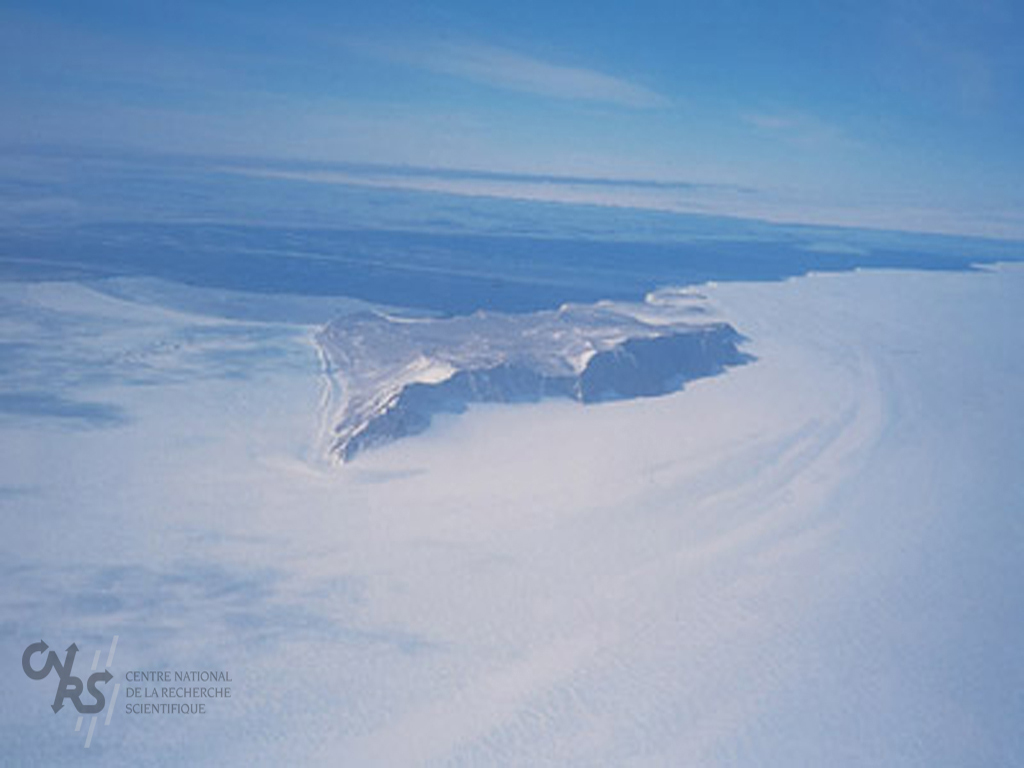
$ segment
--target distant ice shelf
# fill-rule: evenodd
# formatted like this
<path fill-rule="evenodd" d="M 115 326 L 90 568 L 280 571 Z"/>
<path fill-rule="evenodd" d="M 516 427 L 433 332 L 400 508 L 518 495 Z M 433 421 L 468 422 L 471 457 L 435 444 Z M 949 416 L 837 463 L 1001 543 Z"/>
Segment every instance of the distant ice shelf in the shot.
<path fill-rule="evenodd" d="M 685 381 L 714 375 L 750 359 L 739 347 L 743 337 L 728 323 L 715 320 L 693 289 L 657 291 L 640 304 L 604 302 L 592 305 L 566 305 L 558 309 L 519 315 L 487 312 L 442 319 L 409 319 L 372 311 L 348 315 L 332 321 L 316 335 L 326 370 L 335 390 L 325 418 L 330 422 L 329 452 L 345 463 L 364 450 L 425 431 L 436 413 L 462 413 L 471 402 L 521 403 L 552 397 L 571 398 L 585 404 L 662 395 L 681 389 Z"/>

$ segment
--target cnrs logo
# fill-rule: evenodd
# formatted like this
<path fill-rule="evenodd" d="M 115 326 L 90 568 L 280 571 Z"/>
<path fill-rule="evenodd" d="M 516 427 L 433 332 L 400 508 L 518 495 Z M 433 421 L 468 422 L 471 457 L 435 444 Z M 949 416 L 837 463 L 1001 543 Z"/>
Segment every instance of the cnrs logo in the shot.
<path fill-rule="evenodd" d="M 74 642 L 66 649 L 64 661 L 60 661 L 58 654 L 51 649 L 45 657 L 45 661 L 40 669 L 32 668 L 32 656 L 47 654 L 49 647 L 43 640 L 28 646 L 25 650 L 22 660 L 23 669 L 27 676 L 35 680 L 45 679 L 56 669 L 58 678 L 57 688 L 52 708 L 55 714 L 63 708 L 65 699 L 70 698 L 77 711 L 82 714 L 94 714 L 102 711 L 105 704 L 104 694 L 96 687 L 99 683 L 108 683 L 113 677 L 108 670 L 91 674 L 85 684 L 93 699 L 93 704 L 82 704 L 83 680 L 71 673 L 79 649 Z"/>
<path fill-rule="evenodd" d="M 89 676 L 84 680 L 73 672 L 79 648 L 74 642 L 65 650 L 63 659 L 42 640 L 26 647 L 22 659 L 23 670 L 28 677 L 34 680 L 44 680 L 56 671 L 56 690 L 51 708 L 55 715 L 63 708 L 66 700 L 70 700 L 79 714 L 74 730 L 78 733 L 82 728 L 85 714 L 92 716 L 84 746 L 88 749 L 92 740 L 98 714 L 106 707 L 105 686 L 114 678 L 109 669 L 112 665 L 118 637 L 114 636 L 106 661 L 106 668 L 98 672 L 101 650 L 95 651 Z M 119 682 L 114 685 L 104 724 L 109 725 L 120 686 Z"/>

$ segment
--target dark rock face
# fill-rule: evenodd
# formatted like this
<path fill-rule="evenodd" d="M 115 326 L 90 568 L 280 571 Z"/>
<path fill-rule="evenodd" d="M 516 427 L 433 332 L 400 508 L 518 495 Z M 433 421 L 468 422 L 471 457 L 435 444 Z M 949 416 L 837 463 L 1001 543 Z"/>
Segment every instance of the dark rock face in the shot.
<path fill-rule="evenodd" d="M 658 396 L 680 389 L 685 381 L 718 374 L 727 366 L 741 364 L 747 358 L 738 350 L 739 334 L 729 325 L 720 324 L 685 332 L 680 332 L 658 337 L 630 339 L 608 351 L 595 354 L 579 377 L 579 399 L 586 403 L 610 400 Z"/>
<path fill-rule="evenodd" d="M 662 308 L 654 314 L 630 312 L 628 306 L 599 305 L 523 315 L 478 314 L 461 318 L 409 321 L 368 314 L 342 318 L 329 324 L 317 337 L 325 358 L 342 389 L 343 403 L 337 417 L 330 451 L 342 461 L 349 461 L 363 450 L 427 430 L 435 413 L 461 413 L 474 402 L 528 403 L 551 397 L 564 397 L 587 403 L 657 396 L 680 390 L 686 381 L 716 374 L 750 359 L 739 348 L 742 337 L 725 322 L 681 322 Z"/>

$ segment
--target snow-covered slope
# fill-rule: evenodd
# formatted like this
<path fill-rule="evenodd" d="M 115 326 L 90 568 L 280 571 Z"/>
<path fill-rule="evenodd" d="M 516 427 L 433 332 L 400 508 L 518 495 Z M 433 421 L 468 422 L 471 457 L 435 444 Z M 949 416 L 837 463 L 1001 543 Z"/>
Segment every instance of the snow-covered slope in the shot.
<path fill-rule="evenodd" d="M 1006 266 L 968 273 L 866 272 L 704 288 L 715 316 L 688 311 L 682 295 L 631 307 L 633 317 L 652 325 L 704 318 L 732 321 L 759 362 L 687 385 L 687 392 L 583 408 L 566 398 L 522 406 L 488 405 L 340 467 L 312 461 L 319 371 L 309 329 L 171 313 L 69 284 L 0 284 L 0 322 L 8 345 L 0 379 L 13 391 L 59 393 L 52 415 L 8 401 L 0 419 L 0 657 L 16 663 L 29 642 L 82 648 L 76 669 L 120 636 L 112 672 L 123 686 L 109 725 L 101 717 L 88 751 L 73 706 L 50 712 L 54 688 L 19 672 L 0 676 L 0 765 L 381 766 L 463 765 L 652 766 L 1011 766 L 1024 756 L 1024 473 L 1024 268 Z M 197 717 L 128 715 L 124 684 L 128 670 L 229 670 L 238 689 Z M 97 418 L 99 404 L 120 418 Z"/>
<path fill-rule="evenodd" d="M 651 295 L 644 304 L 566 305 L 557 310 L 518 315 L 479 312 L 460 318 L 408 320 L 370 311 L 344 316 L 327 325 L 318 336 L 327 374 L 340 384 L 340 406 L 328 414 L 334 426 L 329 451 L 343 461 L 349 461 L 361 450 L 425 431 L 435 413 L 460 413 L 472 402 L 534 402 L 547 397 L 571 398 L 586 403 L 662 395 L 679 389 L 686 380 L 712 375 L 747 359 L 737 346 L 741 337 L 730 324 L 710 320 L 694 292 L 665 291 Z"/>

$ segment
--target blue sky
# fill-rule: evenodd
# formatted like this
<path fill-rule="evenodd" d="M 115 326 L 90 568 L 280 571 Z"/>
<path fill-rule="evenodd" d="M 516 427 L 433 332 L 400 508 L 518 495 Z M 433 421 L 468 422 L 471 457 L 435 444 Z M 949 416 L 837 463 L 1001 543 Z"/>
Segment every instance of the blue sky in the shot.
<path fill-rule="evenodd" d="M 251 158 L 370 162 L 528 174 L 692 182 L 745 193 L 710 195 L 704 209 L 790 220 L 1024 236 L 1024 10 L 1012 0 L 864 0 L 860 2 L 598 2 L 434 3 L 90 2 L 33 1 L 0 7 L 0 143 L 11 153 L 34 144 L 153 150 Z M 613 203 L 702 208 L 667 196 L 625 198 L 622 187 L 601 192 Z"/>

